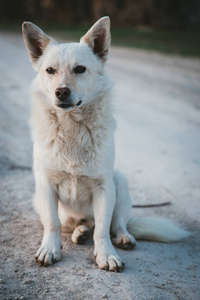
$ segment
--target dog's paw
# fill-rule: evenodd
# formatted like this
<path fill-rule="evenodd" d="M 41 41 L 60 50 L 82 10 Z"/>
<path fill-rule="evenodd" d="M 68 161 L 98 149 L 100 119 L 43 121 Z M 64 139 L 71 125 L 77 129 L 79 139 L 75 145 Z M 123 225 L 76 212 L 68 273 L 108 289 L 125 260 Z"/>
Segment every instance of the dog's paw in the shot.
<path fill-rule="evenodd" d="M 113 245 L 114 243 L 117 247 L 127 250 L 129 250 L 135 247 L 136 245 L 136 241 L 134 237 L 132 235 L 128 234 L 122 234 L 120 235 L 116 238 L 112 239 Z"/>
<path fill-rule="evenodd" d="M 109 247 L 108 247 L 104 243 L 104 245 L 102 244 L 97 247 L 95 247 L 95 251 L 94 255 L 99 268 L 108 271 L 116 272 L 120 272 L 123 270 L 124 266 L 124 264 L 117 254 L 115 250 L 112 245 L 111 243 Z"/>
<path fill-rule="evenodd" d="M 89 228 L 83 225 L 81 225 L 77 227 L 74 231 L 71 238 L 72 238 L 72 241 L 76 244 L 85 244 L 85 242 L 89 239 L 90 235 L 90 231 Z"/>
<path fill-rule="evenodd" d="M 99 268 L 108 271 L 116 272 L 120 272 L 122 271 L 124 267 L 124 263 L 121 260 L 118 255 L 107 255 L 109 256 L 103 255 L 97 255 L 96 257 L 96 261 L 98 265 Z"/>
<path fill-rule="evenodd" d="M 49 238 L 44 237 L 41 246 L 36 253 L 35 257 L 35 261 L 40 265 L 38 266 L 43 266 L 45 267 L 54 263 L 60 260 L 61 260 L 61 255 L 62 243 L 60 237 L 61 236 L 57 236 L 51 235 L 47 237 Z"/>

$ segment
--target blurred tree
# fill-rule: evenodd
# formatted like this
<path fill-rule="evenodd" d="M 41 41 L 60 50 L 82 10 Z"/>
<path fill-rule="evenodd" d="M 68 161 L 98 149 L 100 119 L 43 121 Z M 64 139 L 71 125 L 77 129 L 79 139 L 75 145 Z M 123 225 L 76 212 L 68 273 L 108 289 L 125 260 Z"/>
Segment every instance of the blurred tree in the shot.
<path fill-rule="evenodd" d="M 2 21 L 9 20 L 9 21 L 18 19 L 18 15 L 19 17 L 25 14 L 24 7 L 24 0 L 18 0 L 17 2 L 14 0 L 7 0 L 9 1 L 4 0 L 2 1 L 0 1 L 0 20 Z"/>
<path fill-rule="evenodd" d="M 189 0 L 191 1 L 185 0 L 154 0 L 154 20 L 153 25 L 157 27 L 168 29 L 176 29 L 180 30 L 195 29 L 200 29 L 200 0 Z"/>
<path fill-rule="evenodd" d="M 109 15 L 114 26 L 127 26 L 131 27 L 136 26 L 145 26 L 163 29 L 192 30 L 200 30 L 200 0 L 109 0 L 52 0 L 0 0 L 0 21 L 21 21 L 27 19 L 34 21 L 59 22 L 71 24 L 88 24 L 105 15 Z"/>

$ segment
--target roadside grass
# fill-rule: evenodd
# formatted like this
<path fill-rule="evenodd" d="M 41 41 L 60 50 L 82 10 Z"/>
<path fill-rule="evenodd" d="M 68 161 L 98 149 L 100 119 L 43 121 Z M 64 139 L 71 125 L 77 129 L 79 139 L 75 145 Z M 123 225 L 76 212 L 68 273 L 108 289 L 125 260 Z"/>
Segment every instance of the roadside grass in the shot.
<path fill-rule="evenodd" d="M 112 31 L 112 44 L 120 46 L 132 47 L 149 50 L 153 50 L 166 53 L 172 54 L 176 54 L 184 56 L 195 56 L 200 57 L 200 33 L 194 32 L 189 32 L 167 31 L 149 30 L 125 29 L 127 30 L 121 29 L 115 29 L 115 27 Z"/>
<path fill-rule="evenodd" d="M 139 29 L 133 28 L 111 28 L 112 40 L 112 45 L 117 46 L 124 47 L 137 48 L 147 50 L 152 50 L 165 53 L 174 54 L 185 56 L 196 57 L 200 57 L 200 32 L 193 32 L 171 31 L 165 31 L 150 29 L 143 28 Z M 48 33 L 63 40 L 78 41 L 85 33 L 89 28 L 89 26 L 75 26 L 62 24 L 56 23 L 58 24 L 38 22 L 36 24 Z M 21 29 L 21 24 L 0 24 L 0 29 L 15 30 L 17 31 Z"/>

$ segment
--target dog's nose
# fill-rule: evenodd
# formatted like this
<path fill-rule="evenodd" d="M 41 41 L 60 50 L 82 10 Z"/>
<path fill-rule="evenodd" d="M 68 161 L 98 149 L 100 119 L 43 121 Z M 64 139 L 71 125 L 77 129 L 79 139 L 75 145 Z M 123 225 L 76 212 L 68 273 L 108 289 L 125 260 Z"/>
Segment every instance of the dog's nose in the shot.
<path fill-rule="evenodd" d="M 62 101 L 66 100 L 69 96 L 71 92 L 69 88 L 65 87 L 66 88 L 57 88 L 55 92 L 56 97 L 60 100 Z"/>

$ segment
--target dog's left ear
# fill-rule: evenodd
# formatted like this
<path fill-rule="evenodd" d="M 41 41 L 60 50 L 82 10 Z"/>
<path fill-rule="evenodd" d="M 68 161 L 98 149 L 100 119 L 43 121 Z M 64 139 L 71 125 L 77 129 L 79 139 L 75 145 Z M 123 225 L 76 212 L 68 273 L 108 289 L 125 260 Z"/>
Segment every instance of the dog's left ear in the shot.
<path fill-rule="evenodd" d="M 43 32 L 39 27 L 34 24 L 30 22 L 24 22 L 22 26 L 23 35 L 25 44 L 27 48 L 30 55 L 31 59 L 33 63 L 36 63 L 37 61 L 42 55 L 45 49 L 52 39 Z"/>
<path fill-rule="evenodd" d="M 105 62 L 107 59 L 109 51 L 111 38 L 110 29 L 110 21 L 109 17 L 103 17 L 97 21 L 85 35 L 81 38 L 81 42 L 83 42 L 87 43 L 90 48 L 92 49 L 95 54 Z"/>

